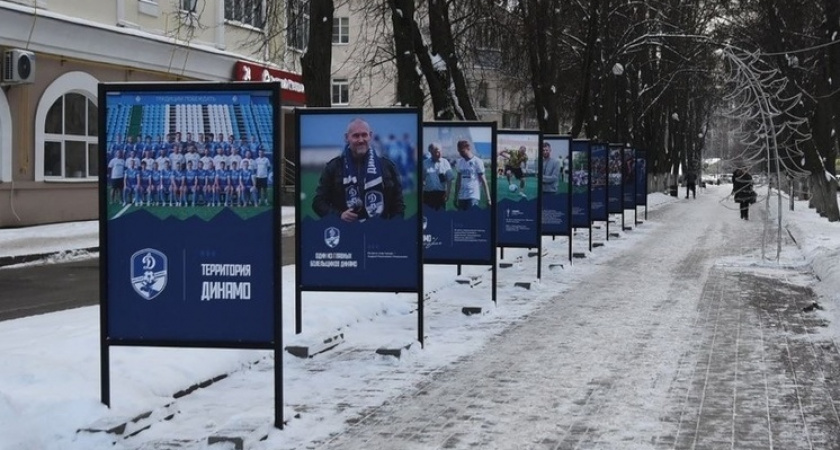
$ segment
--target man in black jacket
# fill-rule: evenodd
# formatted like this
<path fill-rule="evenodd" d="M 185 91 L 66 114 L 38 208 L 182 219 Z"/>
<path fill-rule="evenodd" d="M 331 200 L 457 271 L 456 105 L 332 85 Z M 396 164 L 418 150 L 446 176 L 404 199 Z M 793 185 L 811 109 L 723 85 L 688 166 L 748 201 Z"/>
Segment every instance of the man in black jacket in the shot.
<path fill-rule="evenodd" d="M 696 193 L 697 177 L 694 172 L 688 172 L 685 179 L 686 183 L 686 194 L 685 198 L 688 199 L 690 194 L 694 198 L 696 198 Z"/>
<path fill-rule="evenodd" d="M 404 216 L 405 208 L 399 171 L 394 163 L 389 159 L 377 154 L 370 146 L 373 134 L 369 124 L 361 118 L 356 118 L 349 123 L 345 135 L 346 146 L 341 155 L 329 161 L 322 171 L 312 205 L 314 212 L 321 217 L 333 214 L 348 222 L 360 221 L 377 217 L 387 219 Z"/>

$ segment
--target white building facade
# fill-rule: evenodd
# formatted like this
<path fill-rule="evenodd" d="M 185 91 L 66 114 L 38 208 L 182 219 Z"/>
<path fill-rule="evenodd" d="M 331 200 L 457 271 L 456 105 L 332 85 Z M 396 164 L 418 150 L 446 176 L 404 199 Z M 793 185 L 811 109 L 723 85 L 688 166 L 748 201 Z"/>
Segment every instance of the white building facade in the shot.
<path fill-rule="evenodd" d="M 98 215 L 98 176 L 103 167 L 99 167 L 97 91 L 99 82 L 227 81 L 239 79 L 245 66 L 262 75 L 262 69 L 269 69 L 274 79 L 283 79 L 292 90 L 302 86 L 299 75 L 264 63 L 265 48 L 283 43 L 260 41 L 261 31 L 257 26 L 263 22 L 266 0 L 0 0 L 0 49 L 3 53 L 4 81 L 0 90 L 0 228 L 59 222 L 96 219 Z M 299 91 L 289 91 L 301 106 L 305 100 Z M 21 78 L 17 72 L 28 68 L 28 76 Z"/>
<path fill-rule="evenodd" d="M 306 103 L 300 71 L 300 58 L 306 50 L 309 24 L 308 0 L 288 0 L 277 3 L 282 33 L 265 32 L 269 0 L 0 0 L 0 52 L 13 57 L 11 63 L 2 60 L 3 71 L 27 68 L 23 57 L 31 58 L 28 77 L 0 82 L 0 228 L 98 219 L 99 173 L 107 168 L 99 166 L 97 93 L 99 82 L 141 82 L 279 80 L 283 85 L 282 146 L 283 161 L 295 159 L 294 109 Z M 391 34 L 390 21 L 368 15 L 363 1 L 336 2 L 333 26 L 331 89 L 333 107 L 382 107 L 396 105 L 396 70 L 393 63 L 370 64 L 388 59 L 375 51 L 387 47 Z M 480 120 L 497 122 L 500 128 L 527 128 L 535 123 L 524 119 L 522 95 L 491 65 L 470 64 L 465 69 Z M 427 106 L 426 119 L 431 120 L 431 108 Z"/>

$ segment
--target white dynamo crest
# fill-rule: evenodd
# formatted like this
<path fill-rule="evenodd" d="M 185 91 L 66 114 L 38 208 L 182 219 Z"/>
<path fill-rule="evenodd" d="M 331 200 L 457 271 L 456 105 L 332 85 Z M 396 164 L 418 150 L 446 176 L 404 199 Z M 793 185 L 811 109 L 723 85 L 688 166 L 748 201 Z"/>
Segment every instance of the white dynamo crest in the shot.
<path fill-rule="evenodd" d="M 147 300 L 155 299 L 166 287 L 168 275 L 168 263 L 166 255 L 159 251 L 151 248 L 147 248 L 138 251 L 131 256 L 131 283 L 135 291 L 142 297 Z"/>
<path fill-rule="evenodd" d="M 339 244 L 340 240 L 340 232 L 338 228 L 334 227 L 329 227 L 324 230 L 324 241 L 327 246 L 331 248 L 335 248 Z"/>

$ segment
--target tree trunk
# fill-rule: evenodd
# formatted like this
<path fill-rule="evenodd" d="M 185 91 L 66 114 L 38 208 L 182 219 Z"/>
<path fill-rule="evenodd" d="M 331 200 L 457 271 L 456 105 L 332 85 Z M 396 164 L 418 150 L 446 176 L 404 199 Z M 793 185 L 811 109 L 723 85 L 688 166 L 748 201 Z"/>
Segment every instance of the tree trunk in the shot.
<path fill-rule="evenodd" d="M 433 117 L 437 120 L 449 120 L 453 118 L 452 109 L 450 106 L 449 97 L 447 92 L 448 80 L 447 72 L 436 70 L 435 64 L 431 57 L 428 47 L 424 41 L 418 25 L 412 16 L 408 21 L 411 27 L 413 50 L 427 84 L 432 102 L 433 112 Z"/>
<path fill-rule="evenodd" d="M 308 106 L 324 107 L 331 106 L 331 70 L 332 48 L 332 32 L 334 8 L 333 0 L 310 0 L 310 18 L 309 39 L 306 53 L 301 57 L 302 76 Z"/>
<path fill-rule="evenodd" d="M 459 59 L 455 47 L 454 38 L 452 34 L 452 26 L 449 16 L 449 2 L 442 0 L 428 0 L 429 14 L 429 23 L 433 54 L 437 55 L 445 62 L 446 70 L 449 76 L 449 82 L 445 87 L 451 100 L 454 116 L 461 120 L 477 120 L 477 115 L 473 107 L 466 81 L 459 63 Z"/>
<path fill-rule="evenodd" d="M 574 118 L 571 131 L 571 135 L 575 137 L 579 136 L 584 124 L 589 118 L 591 109 L 590 100 L 590 94 L 592 74 L 592 68 L 594 61 L 597 56 L 597 42 L 599 34 L 599 30 L 600 0 L 590 0 L 589 19 L 586 41 L 586 52 L 581 70 L 583 82 L 576 101 Z"/>
<path fill-rule="evenodd" d="M 397 87 L 396 91 L 397 101 L 400 105 L 407 106 L 422 107 L 424 102 L 424 94 L 421 87 L 421 78 L 417 71 L 417 60 L 415 56 L 414 30 L 416 26 L 414 22 L 414 0 L 388 0 L 388 5 L 391 10 L 391 16 L 394 33 L 397 73 Z"/>
<path fill-rule="evenodd" d="M 533 92 L 537 119 L 540 131 L 547 134 L 559 134 L 559 104 L 557 82 L 559 84 L 556 51 L 557 45 L 553 44 L 546 31 L 555 28 L 551 15 L 548 10 L 554 7 L 543 2 L 531 0 L 522 5 L 522 18 L 527 38 L 526 42 L 531 43 L 527 47 L 528 60 L 530 71 L 531 84 Z"/>

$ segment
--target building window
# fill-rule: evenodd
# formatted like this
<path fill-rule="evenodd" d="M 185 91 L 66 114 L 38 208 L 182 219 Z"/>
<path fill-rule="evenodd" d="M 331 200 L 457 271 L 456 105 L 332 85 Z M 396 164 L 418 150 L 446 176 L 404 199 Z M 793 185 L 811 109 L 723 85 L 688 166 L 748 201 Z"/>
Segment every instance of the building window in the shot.
<path fill-rule="evenodd" d="M 192 12 L 196 12 L 197 0 L 180 0 L 180 9 L 183 11 Z"/>
<path fill-rule="evenodd" d="M 487 82 L 481 81 L 478 85 L 478 106 L 482 108 L 489 108 L 489 87 Z"/>
<path fill-rule="evenodd" d="M 309 25 L 310 17 L 309 18 L 310 7 L 309 0 L 289 0 L 287 3 L 287 44 L 290 48 L 301 51 L 305 51 L 308 44 Z"/>
<path fill-rule="evenodd" d="M 501 65 L 501 47 L 500 43 L 501 35 L 498 30 L 500 29 L 499 24 L 489 20 L 482 20 L 474 29 L 474 40 L 475 44 L 474 49 L 477 61 L 480 66 L 490 68 L 499 68 Z"/>
<path fill-rule="evenodd" d="M 225 13 L 225 19 L 229 21 L 239 22 L 239 23 L 261 29 L 264 28 L 265 18 L 264 0 L 224 0 Z M 185 2 L 190 0 L 181 0 Z"/>
<path fill-rule="evenodd" d="M 334 17 L 333 21 L 332 44 L 349 44 L 349 17 Z"/>
<path fill-rule="evenodd" d="M 59 178 L 82 179 L 96 178 L 98 174 L 98 109 L 95 103 L 80 93 L 67 93 L 56 100 L 48 110 L 44 126 L 44 150 L 43 169 L 45 178 Z"/>
<path fill-rule="evenodd" d="M 159 17 L 160 13 L 159 5 L 157 0 L 140 0 L 138 3 L 138 12 L 142 14 L 148 15 L 154 17 Z"/>
<path fill-rule="evenodd" d="M 516 113 L 508 112 L 503 112 L 502 119 L 502 127 L 508 129 L 519 129 L 521 126 L 521 118 L 520 114 Z"/>
<path fill-rule="evenodd" d="M 345 79 L 334 79 L 332 82 L 332 105 L 349 105 L 349 80 Z"/>

